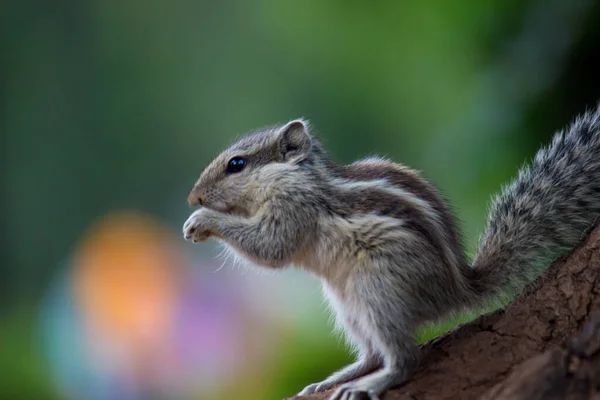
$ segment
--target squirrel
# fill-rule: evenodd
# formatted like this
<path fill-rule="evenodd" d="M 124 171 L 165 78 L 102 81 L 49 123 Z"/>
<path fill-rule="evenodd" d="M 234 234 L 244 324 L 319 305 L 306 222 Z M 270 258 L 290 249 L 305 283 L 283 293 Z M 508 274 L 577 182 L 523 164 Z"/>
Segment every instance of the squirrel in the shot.
<path fill-rule="evenodd" d="M 565 130 L 556 133 L 550 145 L 541 148 L 530 165 L 523 166 L 515 179 L 493 198 L 485 231 L 473 261 L 469 263 L 464 252 L 456 218 L 447 202 L 437 189 L 413 169 L 382 158 L 370 157 L 345 166 L 335 163 L 312 133 L 308 121 L 298 118 L 285 124 L 262 129 L 244 136 L 217 156 L 201 174 L 186 199 L 190 206 L 201 206 L 184 222 L 183 233 L 186 240 L 201 242 L 213 237 L 224 243 L 234 254 L 256 265 L 276 269 L 294 265 L 321 278 L 324 293 L 335 315 L 336 325 L 342 329 L 357 351 L 357 361 L 333 374 L 321 382 L 308 385 L 298 394 L 306 395 L 338 386 L 329 400 L 347 400 L 366 395 L 377 400 L 385 391 L 404 382 L 418 364 L 418 349 L 414 337 L 416 328 L 425 323 L 438 321 L 456 312 L 482 307 L 501 296 L 517 294 L 544 272 L 551 262 L 577 247 L 600 214 L 600 106 L 577 117 Z"/>

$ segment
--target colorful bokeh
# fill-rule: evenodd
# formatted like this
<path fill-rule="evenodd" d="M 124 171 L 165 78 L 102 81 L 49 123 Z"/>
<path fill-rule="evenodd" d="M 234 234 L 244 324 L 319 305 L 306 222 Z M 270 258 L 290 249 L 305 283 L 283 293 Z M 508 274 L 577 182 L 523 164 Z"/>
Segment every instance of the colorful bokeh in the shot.
<path fill-rule="evenodd" d="M 236 386 L 231 381 L 253 376 L 267 367 L 283 335 L 275 335 L 276 330 L 285 330 L 286 318 L 280 319 L 279 326 L 265 318 L 256 301 L 246 301 L 257 292 L 240 279 L 232 279 L 229 273 L 215 273 L 219 266 L 216 261 L 202 260 L 196 263 L 174 235 L 152 218 L 135 213 L 120 212 L 109 215 L 92 224 L 52 286 L 43 305 L 41 316 L 43 340 L 51 368 L 62 391 L 72 399 L 109 400 L 142 400 L 158 398 L 208 398 Z M 246 385 L 245 391 L 267 390 L 259 386 Z"/>

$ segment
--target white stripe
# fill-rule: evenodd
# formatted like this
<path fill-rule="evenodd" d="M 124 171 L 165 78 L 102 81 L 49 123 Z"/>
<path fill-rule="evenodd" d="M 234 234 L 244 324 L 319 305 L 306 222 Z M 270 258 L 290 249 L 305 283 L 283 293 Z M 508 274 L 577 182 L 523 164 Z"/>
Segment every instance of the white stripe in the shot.
<path fill-rule="evenodd" d="M 456 258 L 450 246 L 447 242 L 445 232 L 440 219 L 440 215 L 434 210 L 428 202 L 409 192 L 401 188 L 391 185 L 387 180 L 382 178 L 368 181 L 356 181 L 345 179 L 335 178 L 331 181 L 334 187 L 347 191 L 368 190 L 379 190 L 397 197 L 409 203 L 422 212 L 430 221 L 438 231 L 438 237 L 441 237 L 444 248 L 443 250 L 448 260 L 454 265 L 456 265 Z"/>

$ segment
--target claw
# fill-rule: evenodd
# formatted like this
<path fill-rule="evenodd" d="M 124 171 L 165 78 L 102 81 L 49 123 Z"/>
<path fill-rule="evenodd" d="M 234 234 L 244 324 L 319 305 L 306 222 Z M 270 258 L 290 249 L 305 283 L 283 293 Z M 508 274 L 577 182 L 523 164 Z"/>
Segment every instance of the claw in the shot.
<path fill-rule="evenodd" d="M 309 395 L 315 393 L 324 391 L 330 388 L 333 385 L 327 384 L 323 383 L 325 382 L 321 382 L 319 383 L 314 383 L 307 386 L 299 393 L 298 392 L 298 396 L 304 396 Z"/>
<path fill-rule="evenodd" d="M 368 393 L 369 399 L 372 400 L 380 400 L 380 398 L 375 391 L 371 390 L 369 390 Z"/>
<path fill-rule="evenodd" d="M 370 400 L 380 400 L 379 395 L 375 389 L 370 389 L 363 383 L 359 381 L 355 381 L 346 383 L 338 387 L 336 391 L 330 396 L 328 400 L 358 400 L 366 398 Z"/>

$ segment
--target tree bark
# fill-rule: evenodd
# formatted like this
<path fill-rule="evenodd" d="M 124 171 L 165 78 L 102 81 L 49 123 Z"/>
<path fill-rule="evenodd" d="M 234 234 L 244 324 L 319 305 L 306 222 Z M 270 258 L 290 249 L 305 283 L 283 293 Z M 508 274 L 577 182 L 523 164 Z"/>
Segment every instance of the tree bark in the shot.
<path fill-rule="evenodd" d="M 384 394 L 382 400 L 417 399 L 564 399 L 600 399 L 600 315 L 593 312 L 600 309 L 600 227 L 596 227 L 582 244 L 570 254 L 554 262 L 543 276 L 527 288 L 521 296 L 504 309 L 478 318 L 421 346 L 422 360 L 418 371 L 403 385 Z M 292 398 L 296 400 L 326 400 L 334 389 L 327 392 Z"/>

